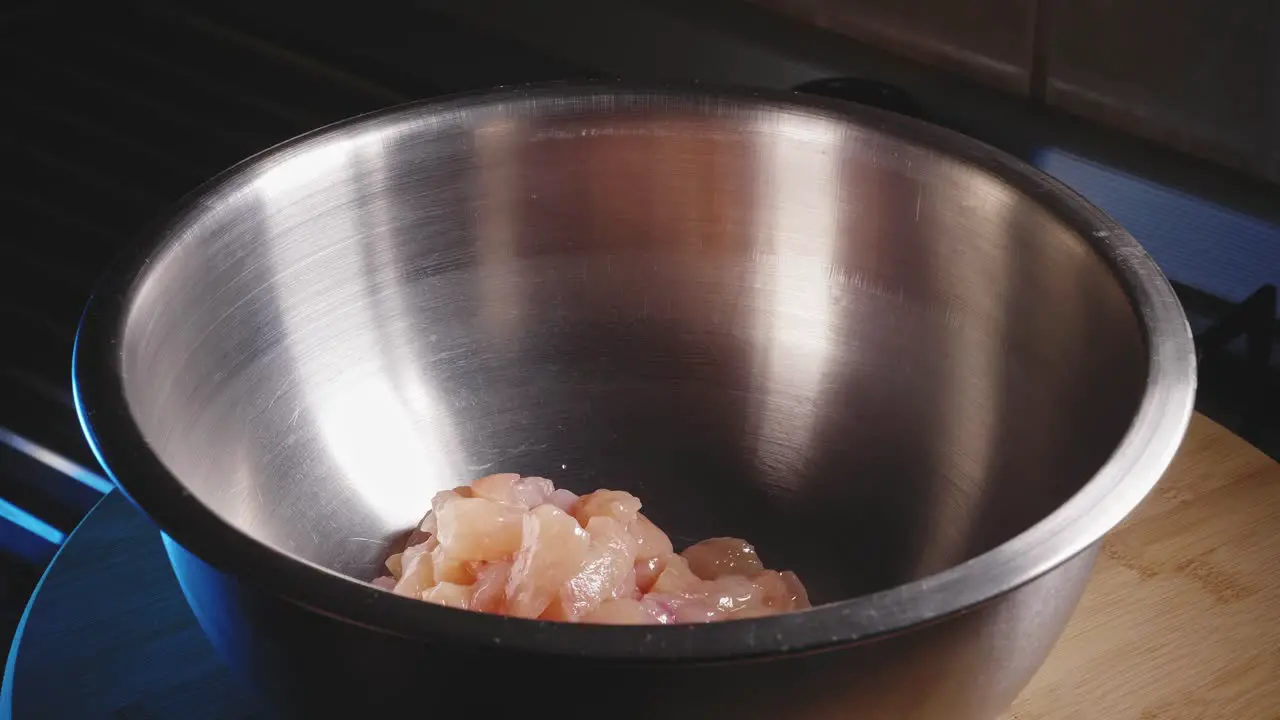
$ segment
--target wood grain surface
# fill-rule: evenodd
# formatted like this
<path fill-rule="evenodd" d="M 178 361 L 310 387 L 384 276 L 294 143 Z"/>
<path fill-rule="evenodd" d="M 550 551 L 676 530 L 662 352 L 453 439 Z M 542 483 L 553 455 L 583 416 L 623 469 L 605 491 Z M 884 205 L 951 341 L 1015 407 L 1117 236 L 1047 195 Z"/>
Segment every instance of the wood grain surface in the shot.
<path fill-rule="evenodd" d="M 1048 661 L 1007 714 L 1007 720 L 1277 720 L 1280 716 L 1280 465 L 1217 424 L 1197 414 L 1175 464 L 1149 498 L 1108 537 L 1090 585 L 1072 621 Z"/>
<path fill-rule="evenodd" d="M 1001 720 L 1280 720 L 1280 466 L 1212 421 L 1196 416 L 1175 465 L 1145 503 L 1109 537 L 1090 586 L 1067 631 L 1042 670 Z M 149 720 L 262 717 L 252 701 L 229 677 L 195 623 L 171 574 L 156 530 L 116 492 L 106 497 L 71 537 L 41 582 L 11 651 L 0 696 L 0 718 L 113 718 Z"/>

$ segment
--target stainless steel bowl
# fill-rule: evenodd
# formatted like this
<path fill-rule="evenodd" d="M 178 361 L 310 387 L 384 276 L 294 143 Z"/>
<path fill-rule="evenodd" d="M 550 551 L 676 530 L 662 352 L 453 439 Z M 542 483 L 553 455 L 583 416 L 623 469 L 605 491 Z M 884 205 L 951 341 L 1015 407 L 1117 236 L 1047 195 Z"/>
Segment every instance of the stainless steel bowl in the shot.
<path fill-rule="evenodd" d="M 86 311 L 75 353 L 76 396 L 87 434 L 117 484 L 164 530 L 177 575 L 202 625 L 233 666 L 295 710 L 426 708 L 456 693 L 481 712 L 555 703 L 559 713 L 665 717 L 808 717 L 989 720 L 1023 688 L 1054 642 L 1082 591 L 1102 536 L 1140 501 L 1170 463 L 1190 417 L 1195 365 L 1187 323 L 1165 279 L 1130 235 L 1074 193 L 1016 160 L 954 133 L 868 108 L 792 96 L 557 86 L 503 91 L 398 107 L 319 130 L 246 161 L 196 192 L 108 277 Z M 796 569 L 820 607 L 776 618 L 682 627 L 571 626 L 472 614 L 409 600 L 368 587 L 392 538 L 419 519 L 434 492 L 498 469 L 546 475 L 579 492 L 601 486 L 631 490 L 678 543 L 720 534 L 751 538 L 771 566 Z"/>

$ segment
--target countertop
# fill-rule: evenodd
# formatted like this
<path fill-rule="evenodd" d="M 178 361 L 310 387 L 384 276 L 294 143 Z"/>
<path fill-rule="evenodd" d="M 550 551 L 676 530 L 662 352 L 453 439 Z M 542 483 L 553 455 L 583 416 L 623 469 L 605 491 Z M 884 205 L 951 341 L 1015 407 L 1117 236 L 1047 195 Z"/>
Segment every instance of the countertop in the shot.
<path fill-rule="evenodd" d="M 1280 465 L 1209 419 L 1196 415 L 1177 459 L 1158 487 L 1123 524 L 1108 536 L 1089 587 L 1065 633 L 1044 666 L 1002 720 L 1275 720 L 1280 717 Z"/>

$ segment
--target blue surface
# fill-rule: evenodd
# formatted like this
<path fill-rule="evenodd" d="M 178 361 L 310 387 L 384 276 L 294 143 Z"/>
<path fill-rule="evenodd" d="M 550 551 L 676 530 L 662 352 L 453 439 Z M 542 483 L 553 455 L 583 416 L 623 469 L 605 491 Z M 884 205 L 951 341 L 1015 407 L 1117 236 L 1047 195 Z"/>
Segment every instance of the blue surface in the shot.
<path fill-rule="evenodd" d="M 1031 159 L 1033 164 L 1068 185 L 1116 219 L 1142 244 L 1172 280 L 1233 302 L 1240 302 L 1264 284 L 1280 284 L 1280 226 L 1154 182 L 1052 147 L 1039 150 Z"/>
<path fill-rule="evenodd" d="M 10 720 L 13 716 L 13 682 L 18 653 L 28 621 L 35 603 L 35 599 L 52 571 L 53 565 L 67 544 L 62 543 L 36 585 L 20 619 L 13 636 L 5 664 L 3 677 L 0 681 L 0 720 Z M 74 536 L 75 530 L 70 534 Z"/>
<path fill-rule="evenodd" d="M 170 570 L 157 529 L 118 492 L 109 493 L 67 539 L 40 581 L 24 613 L 11 646 L 0 696 L 0 720 L 104 718 L 167 720 L 225 720 L 263 716 L 257 704 L 235 682 L 196 623 Z"/>

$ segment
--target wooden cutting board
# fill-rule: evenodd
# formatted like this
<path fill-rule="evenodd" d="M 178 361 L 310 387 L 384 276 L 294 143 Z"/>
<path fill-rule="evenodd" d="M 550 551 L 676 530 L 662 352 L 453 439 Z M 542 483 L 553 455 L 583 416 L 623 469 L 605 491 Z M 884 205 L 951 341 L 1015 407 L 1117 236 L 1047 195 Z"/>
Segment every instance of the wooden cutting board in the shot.
<path fill-rule="evenodd" d="M 1280 720 L 1280 466 L 1212 421 L 1196 416 L 1177 461 L 1155 492 L 1108 540 L 1089 589 L 1057 648 L 1021 697 L 1000 720 Z M 0 718 L 91 718 L 213 720 L 265 717 L 229 677 L 188 610 L 165 559 L 157 531 L 117 492 L 107 496 L 72 535 L 42 580 L 16 636 L 0 690 Z"/>
<path fill-rule="evenodd" d="M 1175 464 L 1149 498 L 1107 538 L 1091 584 L 1058 646 L 1003 720 L 1280 720 L 1280 465 L 1217 424 L 1197 414 Z"/>

